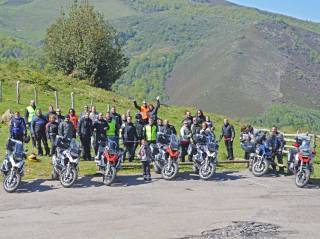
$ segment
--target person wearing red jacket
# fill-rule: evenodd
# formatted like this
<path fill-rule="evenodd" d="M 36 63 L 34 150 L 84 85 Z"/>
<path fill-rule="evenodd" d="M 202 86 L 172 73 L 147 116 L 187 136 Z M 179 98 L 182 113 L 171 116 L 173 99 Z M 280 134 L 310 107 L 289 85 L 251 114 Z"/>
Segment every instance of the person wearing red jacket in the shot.
<path fill-rule="evenodd" d="M 76 138 L 76 135 L 78 127 L 78 116 L 76 114 L 74 109 L 72 107 L 69 111 L 70 121 L 73 125 L 74 127 L 74 132 L 73 137 Z"/>

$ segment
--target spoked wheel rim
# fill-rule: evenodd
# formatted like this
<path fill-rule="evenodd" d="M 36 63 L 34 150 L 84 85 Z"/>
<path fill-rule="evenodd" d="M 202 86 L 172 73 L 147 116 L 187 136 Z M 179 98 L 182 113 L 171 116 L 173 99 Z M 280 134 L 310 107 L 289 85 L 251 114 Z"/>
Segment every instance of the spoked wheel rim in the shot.
<path fill-rule="evenodd" d="M 16 172 L 11 172 L 6 176 L 5 176 L 3 184 L 5 191 L 10 192 L 10 193 L 15 191 L 18 187 L 20 183 L 21 179 L 20 175 Z"/>
<path fill-rule="evenodd" d="M 163 178 L 169 180 L 174 178 L 178 172 L 178 168 L 177 164 L 173 163 L 170 165 L 165 165 L 162 170 L 162 174 Z"/>
<path fill-rule="evenodd" d="M 213 175 L 214 171 L 214 165 L 211 163 L 207 164 L 205 164 L 201 166 L 199 172 L 199 176 L 203 179 L 208 179 Z"/>
<path fill-rule="evenodd" d="M 264 161 L 261 161 L 259 164 L 258 162 L 253 165 L 253 167 L 254 171 L 258 173 L 262 173 L 265 169 L 266 165 Z"/>
<path fill-rule="evenodd" d="M 62 186 L 67 187 L 71 187 L 73 185 L 77 178 L 77 172 L 75 168 L 70 168 L 69 173 L 70 174 L 67 174 L 67 170 L 64 170 L 61 174 L 60 179 Z"/>
<path fill-rule="evenodd" d="M 308 183 L 309 179 L 308 172 L 305 171 L 307 170 L 301 170 L 297 172 L 296 177 L 296 185 L 299 187 L 303 187 Z"/>

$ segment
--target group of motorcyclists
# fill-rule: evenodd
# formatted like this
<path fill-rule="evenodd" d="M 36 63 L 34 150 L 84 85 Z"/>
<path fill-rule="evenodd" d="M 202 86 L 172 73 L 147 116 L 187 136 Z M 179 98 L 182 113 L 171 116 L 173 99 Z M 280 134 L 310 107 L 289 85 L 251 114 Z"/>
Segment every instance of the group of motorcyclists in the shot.
<path fill-rule="evenodd" d="M 89 161 L 93 159 L 91 155 L 91 149 L 93 149 L 95 155 L 97 155 L 100 142 L 105 139 L 112 141 L 119 147 L 119 140 L 122 140 L 124 148 L 124 158 L 131 162 L 134 160 L 139 145 L 140 149 L 137 154 L 143 165 L 143 175 L 145 180 L 150 180 L 150 163 L 152 159 L 152 155 L 150 155 L 150 144 L 157 144 L 157 138 L 159 133 L 169 136 L 178 134 L 180 141 L 180 160 L 184 163 L 186 156 L 189 161 L 193 161 L 193 156 L 189 148 L 194 146 L 197 142 L 196 135 L 204 135 L 213 142 L 224 141 L 227 151 L 227 156 L 228 160 L 234 160 L 233 148 L 233 144 L 235 137 L 235 128 L 230 124 L 228 119 L 225 119 L 218 139 L 215 135 L 215 124 L 199 109 L 194 117 L 191 112 L 187 111 L 182 121 L 182 126 L 178 132 L 174 126 L 167 120 L 158 117 L 158 111 L 161 105 L 158 96 L 156 99 L 156 107 L 144 101 L 140 107 L 134 99 L 133 103 L 135 108 L 139 110 L 135 115 L 135 121 L 134 123 L 130 111 L 123 115 L 118 114 L 114 106 L 105 114 L 98 112 L 95 106 L 85 106 L 83 112 L 78 117 L 74 109 L 70 109 L 68 114 L 63 116 L 60 109 L 54 109 L 50 104 L 48 114 L 43 114 L 41 109 L 37 108 L 34 100 L 30 100 L 30 104 L 26 109 L 24 119 L 19 112 L 15 112 L 10 125 L 10 138 L 22 141 L 27 137 L 27 129 L 29 129 L 33 145 L 38 151 L 38 156 L 46 155 L 53 156 L 56 150 L 56 140 L 57 136 L 63 139 L 73 139 L 78 136 L 80 140 L 82 148 L 82 156 L 83 160 Z M 272 127 L 271 133 L 256 131 L 251 125 L 246 125 L 241 128 L 240 137 L 241 146 L 254 148 L 263 141 L 271 145 L 273 157 L 277 159 L 279 167 L 279 173 L 284 174 L 283 156 L 282 153 L 285 142 L 283 137 L 278 131 L 276 126 Z M 249 161 L 250 155 L 250 150 L 245 150 L 244 158 Z M 49 149 L 48 142 L 49 139 L 51 146 L 51 150 Z M 42 144 L 45 148 L 43 153 Z M 272 165 L 274 171 L 276 166 Z"/>

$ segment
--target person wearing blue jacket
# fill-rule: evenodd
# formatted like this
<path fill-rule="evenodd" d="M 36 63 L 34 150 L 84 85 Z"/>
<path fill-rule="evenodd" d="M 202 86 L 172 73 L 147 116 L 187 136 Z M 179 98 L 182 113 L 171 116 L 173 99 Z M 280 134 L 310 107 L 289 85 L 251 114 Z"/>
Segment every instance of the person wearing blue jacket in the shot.
<path fill-rule="evenodd" d="M 33 134 L 36 140 L 36 143 L 38 151 L 38 155 L 41 156 L 43 155 L 43 149 L 42 151 L 41 141 L 43 144 L 45 149 L 46 155 L 47 157 L 50 153 L 50 152 L 47 141 L 46 130 L 46 124 L 48 123 L 46 118 L 42 113 L 41 109 L 37 109 L 36 111 L 36 115 L 31 122 L 32 135 Z"/>
<path fill-rule="evenodd" d="M 20 112 L 17 111 L 11 121 L 10 126 L 10 138 L 17 140 L 23 141 L 23 138 L 27 133 L 25 120 L 20 116 Z"/>

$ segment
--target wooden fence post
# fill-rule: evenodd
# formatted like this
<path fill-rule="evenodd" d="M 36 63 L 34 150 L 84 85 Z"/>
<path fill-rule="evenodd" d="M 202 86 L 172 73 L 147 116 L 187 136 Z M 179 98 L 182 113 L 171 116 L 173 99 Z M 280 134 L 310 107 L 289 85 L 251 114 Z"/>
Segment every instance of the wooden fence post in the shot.
<path fill-rule="evenodd" d="M 19 104 L 20 104 L 20 90 L 19 85 L 20 87 L 20 81 L 17 81 L 16 86 L 16 103 Z"/>
<path fill-rule="evenodd" d="M 74 109 L 74 92 L 71 92 L 71 108 Z"/>
<path fill-rule="evenodd" d="M 93 98 L 91 98 L 90 106 L 92 107 L 93 105 Z"/>
<path fill-rule="evenodd" d="M 2 102 L 2 80 L 0 80 L 0 102 Z"/>
<path fill-rule="evenodd" d="M 110 106 L 111 105 L 107 104 L 107 112 L 110 112 Z"/>
<path fill-rule="evenodd" d="M 38 95 L 36 86 L 34 86 L 34 99 L 36 106 L 38 103 Z"/>
<path fill-rule="evenodd" d="M 58 109 L 59 108 L 58 95 L 57 91 L 54 91 L 55 101 L 55 109 Z"/>

